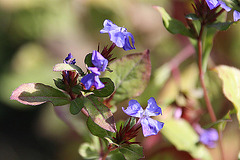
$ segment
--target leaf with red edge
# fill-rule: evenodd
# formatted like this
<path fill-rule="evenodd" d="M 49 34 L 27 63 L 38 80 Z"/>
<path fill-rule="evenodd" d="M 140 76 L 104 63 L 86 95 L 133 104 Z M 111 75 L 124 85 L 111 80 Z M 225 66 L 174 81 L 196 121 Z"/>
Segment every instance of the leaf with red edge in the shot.
<path fill-rule="evenodd" d="M 114 118 L 112 113 L 110 109 L 99 101 L 96 96 L 90 95 L 85 98 L 84 99 L 84 106 L 87 111 L 89 114 L 89 115 L 95 123 L 104 129 L 112 132 L 116 132 L 116 126 Z"/>
<path fill-rule="evenodd" d="M 59 106 L 64 105 L 70 103 L 70 99 L 69 96 L 59 90 L 56 89 L 50 86 L 39 83 L 25 83 L 27 84 L 23 84 L 13 91 L 13 92 L 10 98 L 12 100 L 16 100 L 23 104 L 30 105 L 39 105 L 47 102 L 51 102 L 54 106 Z"/>

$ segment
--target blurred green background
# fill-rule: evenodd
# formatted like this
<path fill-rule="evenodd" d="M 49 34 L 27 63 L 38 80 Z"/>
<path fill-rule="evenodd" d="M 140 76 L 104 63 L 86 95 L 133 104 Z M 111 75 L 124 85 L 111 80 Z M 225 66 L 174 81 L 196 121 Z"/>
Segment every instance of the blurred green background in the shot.
<path fill-rule="evenodd" d="M 34 107 L 22 105 L 17 102 L 8 100 L 13 90 L 23 83 L 38 82 L 54 86 L 53 78 L 60 78 L 61 74 L 52 72 L 53 65 L 61 62 L 66 57 L 68 53 L 72 53 L 77 62 L 80 67 L 85 68 L 83 61 L 85 55 L 96 49 L 100 42 L 100 48 L 111 43 L 107 34 L 100 34 L 99 32 L 103 27 L 103 20 L 109 19 L 119 26 L 124 26 L 134 35 L 136 44 L 136 50 L 126 52 L 120 48 L 113 51 L 121 57 L 126 54 L 136 52 L 141 52 L 146 49 L 150 49 L 152 64 L 152 74 L 158 68 L 168 61 L 189 44 L 188 39 L 182 36 L 169 34 L 162 25 L 161 15 L 151 6 L 155 5 L 164 7 L 172 16 L 180 20 L 184 21 L 184 15 L 191 11 L 191 5 L 190 1 L 178 0 L 73 0 L 0 0 L 0 90 L 0 159 L 15 160 L 51 160 L 55 159 L 62 160 L 74 160 L 81 159 L 78 153 L 79 146 L 83 141 L 84 134 L 88 134 L 88 132 L 82 131 L 77 131 L 68 127 L 65 123 L 58 119 L 51 104 L 46 104 Z M 240 68 L 240 55 L 239 51 L 240 41 L 240 32 L 239 24 L 234 24 L 228 31 L 224 32 L 218 33 L 215 38 L 213 51 L 211 55 L 212 65 L 225 64 Z M 180 66 L 183 71 L 195 61 L 195 54 Z M 229 126 L 233 131 L 228 134 L 238 137 L 239 132 L 237 124 L 233 123 Z M 239 143 L 234 146 L 234 154 L 240 149 Z M 220 118 L 227 111 L 223 109 L 219 111 Z M 144 95 L 140 101 L 146 103 L 145 99 L 150 98 Z M 231 104 L 224 100 L 220 101 L 232 108 Z M 117 121 L 121 116 L 116 112 Z M 222 90 L 217 90 L 217 95 Z M 78 124 L 80 128 L 84 124 Z M 229 13 L 229 19 L 232 19 Z M 229 139 L 229 143 L 233 141 Z M 220 97 L 224 99 L 222 95 Z"/>

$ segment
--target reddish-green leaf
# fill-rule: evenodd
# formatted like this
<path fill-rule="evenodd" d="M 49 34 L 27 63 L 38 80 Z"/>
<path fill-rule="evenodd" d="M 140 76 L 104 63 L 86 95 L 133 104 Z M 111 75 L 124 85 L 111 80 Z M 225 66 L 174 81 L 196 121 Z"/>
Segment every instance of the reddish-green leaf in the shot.
<path fill-rule="evenodd" d="M 114 132 L 116 131 L 116 126 L 114 118 L 112 113 L 109 108 L 100 102 L 95 96 L 91 95 L 87 96 L 89 97 L 84 98 L 84 106 L 88 112 L 89 114 L 89 115 L 95 123 L 104 129 L 109 131 Z"/>
<path fill-rule="evenodd" d="M 10 99 L 19 101 L 21 103 L 28 105 L 39 105 L 47 102 L 51 102 L 54 106 L 59 106 L 64 105 L 70 103 L 70 101 L 69 96 L 58 90 L 50 86 L 39 83 L 26 83 L 28 84 L 23 84 L 20 86 L 15 90 L 13 92 L 10 98 Z"/>

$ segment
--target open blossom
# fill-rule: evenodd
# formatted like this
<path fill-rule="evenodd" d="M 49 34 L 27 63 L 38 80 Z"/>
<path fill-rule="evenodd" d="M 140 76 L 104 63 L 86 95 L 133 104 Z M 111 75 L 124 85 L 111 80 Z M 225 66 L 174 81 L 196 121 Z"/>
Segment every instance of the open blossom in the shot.
<path fill-rule="evenodd" d="M 112 23 L 113 22 L 109 20 L 105 20 L 103 24 L 104 26 L 104 27 L 101 31 L 100 29 L 100 33 L 109 33 L 110 39 L 112 42 L 116 44 L 116 46 L 117 46 L 124 49 L 124 50 L 128 50 L 135 49 L 134 43 L 135 43 L 133 35 L 129 32 L 127 32 L 127 29 L 123 27 L 119 27 L 116 25 Z M 130 37 L 131 39 L 131 43 L 133 44 L 130 44 Z"/>
<path fill-rule="evenodd" d="M 210 148 L 214 148 L 216 145 L 216 141 L 218 141 L 218 134 L 217 130 L 213 128 L 210 128 L 206 130 L 201 131 L 203 132 L 201 133 L 200 134 L 200 139 L 199 137 L 200 142 L 206 145 Z"/>
<path fill-rule="evenodd" d="M 88 74 L 81 79 L 81 81 L 84 85 L 87 90 L 88 90 L 93 86 L 95 86 L 96 89 L 100 89 L 104 87 L 105 85 L 100 81 L 99 76 L 102 73 L 100 72 L 104 72 L 108 64 L 108 60 L 103 57 L 100 53 L 95 50 L 94 50 L 92 54 L 92 65 L 93 63 L 94 67 L 88 67 L 88 69 L 93 73 Z"/>
<path fill-rule="evenodd" d="M 206 0 L 207 5 L 208 5 L 211 10 L 219 6 L 220 4 L 220 7 L 227 11 L 228 12 L 232 9 L 226 5 L 223 1 L 219 0 Z M 240 18 L 240 12 L 239 12 L 235 10 L 234 9 L 233 14 L 234 21 L 238 21 Z"/>
<path fill-rule="evenodd" d="M 156 116 L 163 113 L 161 109 L 157 104 L 154 98 L 152 96 L 148 101 L 148 105 L 145 110 L 143 110 L 139 103 L 135 100 L 131 100 L 129 101 L 129 105 L 125 111 L 123 107 L 122 106 L 123 111 L 130 116 L 140 118 L 139 120 L 142 126 L 143 134 L 145 137 L 153 135 L 155 135 L 163 128 L 164 124 L 163 122 L 160 122 L 149 117 L 152 116 Z"/>

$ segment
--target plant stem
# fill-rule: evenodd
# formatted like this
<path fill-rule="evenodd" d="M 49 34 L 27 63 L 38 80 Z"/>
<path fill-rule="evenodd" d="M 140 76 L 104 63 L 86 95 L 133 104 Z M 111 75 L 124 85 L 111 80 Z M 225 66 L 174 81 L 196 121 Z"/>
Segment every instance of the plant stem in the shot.
<path fill-rule="evenodd" d="M 100 160 L 106 160 L 108 154 L 112 151 L 116 150 L 118 148 L 114 146 L 114 148 L 111 143 L 108 147 L 107 151 L 104 153 L 102 155 L 99 159 Z"/>
<path fill-rule="evenodd" d="M 217 119 L 214 112 L 213 108 L 210 101 L 206 87 L 204 81 L 204 73 L 202 67 L 202 53 L 203 55 L 202 48 L 202 38 L 204 27 L 204 23 L 203 25 L 202 23 L 201 28 L 198 39 L 197 38 L 198 43 L 197 41 L 198 49 L 198 60 L 199 74 L 200 82 L 204 93 L 204 97 L 208 111 L 210 115 L 210 117 L 212 121 L 212 122 L 216 122 L 217 120 Z M 221 131 L 217 132 L 219 133 L 219 141 L 218 139 L 220 150 L 222 160 L 226 159 L 224 157 L 224 153 L 222 143 L 222 138 L 221 140 L 222 135 Z"/>
<path fill-rule="evenodd" d="M 199 35 L 197 45 L 198 43 L 198 60 L 199 76 L 201 85 L 204 93 L 204 97 L 208 111 L 210 115 L 210 117 L 212 121 L 212 122 L 216 122 L 216 120 L 217 120 L 212 106 L 210 101 L 206 87 L 204 81 L 204 73 L 202 67 L 202 36 L 204 28 L 204 25 L 202 25 Z"/>

